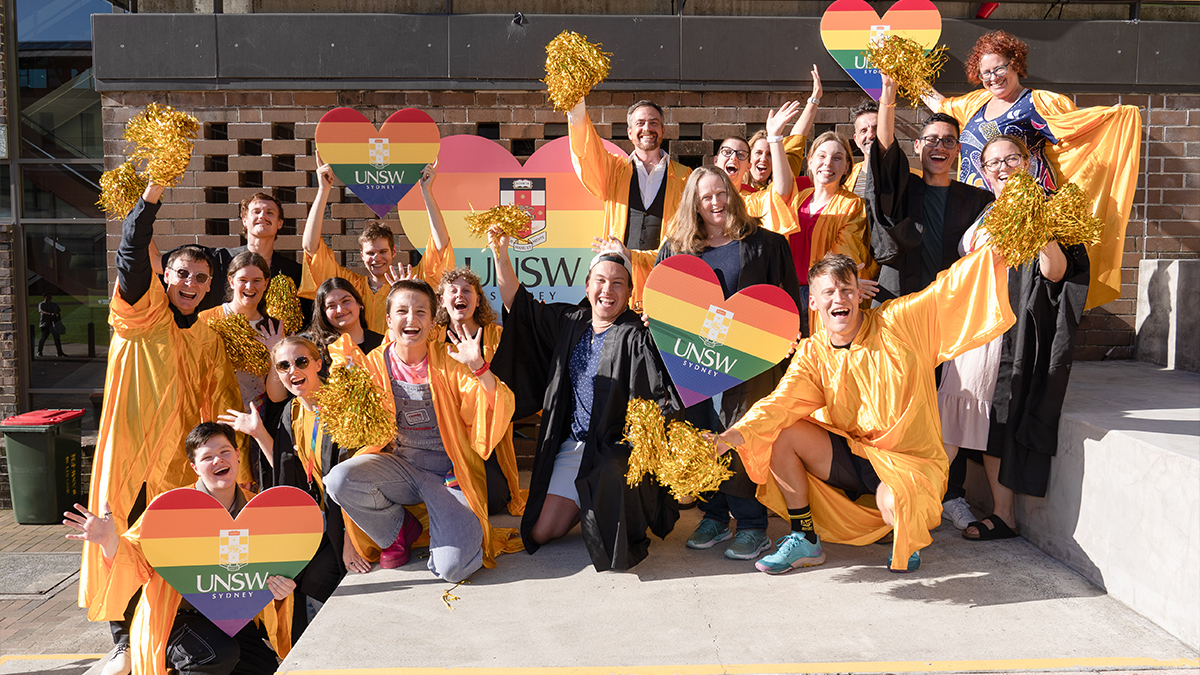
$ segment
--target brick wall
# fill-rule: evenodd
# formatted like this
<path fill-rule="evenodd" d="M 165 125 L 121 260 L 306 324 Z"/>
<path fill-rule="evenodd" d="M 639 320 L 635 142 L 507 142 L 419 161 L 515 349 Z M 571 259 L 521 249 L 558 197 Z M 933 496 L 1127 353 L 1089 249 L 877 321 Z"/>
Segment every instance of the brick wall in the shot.
<path fill-rule="evenodd" d="M 156 228 L 160 249 L 193 242 L 221 247 L 240 243 L 237 201 L 265 185 L 283 200 L 286 223 L 278 246 L 285 251 L 298 251 L 306 210 L 314 196 L 312 142 L 317 120 L 334 106 L 353 106 L 377 124 L 402 106 L 422 108 L 438 122 L 443 136 L 475 133 L 495 139 L 522 160 L 547 141 L 566 133 L 565 117 L 550 110 L 542 93 L 532 92 L 261 92 L 107 93 L 103 97 L 106 169 L 123 162 L 124 142 L 119 140 L 123 124 L 149 101 L 161 101 L 192 113 L 203 123 L 203 138 L 181 186 L 168 191 Z M 1074 98 L 1080 106 L 1131 104 L 1142 107 L 1146 141 L 1142 147 L 1142 171 L 1126 238 L 1121 298 L 1086 314 L 1076 344 L 1077 359 L 1132 359 L 1139 259 L 1200 257 L 1200 96 L 1080 94 Z M 786 100 L 807 98 L 808 92 L 657 92 L 647 96 L 667 108 L 666 134 L 672 154 L 689 164 L 710 163 L 715 141 L 733 134 L 749 135 L 762 125 L 770 108 Z M 324 227 L 329 242 L 347 268 L 359 267 L 356 235 L 373 213 L 346 190 L 334 189 Z M 587 102 L 598 132 L 629 151 L 624 132 L 625 108 L 643 95 L 633 92 L 594 92 Z M 817 118 L 818 129 L 833 127 L 850 134 L 849 109 L 863 98 L 861 92 L 826 93 Z M 898 109 L 898 136 L 911 140 L 922 111 Z M 116 247 L 120 224 L 109 223 L 109 251 Z"/>
<path fill-rule="evenodd" d="M 16 379 L 18 371 L 16 333 L 17 324 L 23 327 L 24 321 L 14 323 L 18 319 L 13 270 L 13 226 L 8 223 L 0 223 L 0 419 L 6 418 L 17 413 Z M 0 436 L 0 508 L 11 508 L 7 462 L 4 456 L 3 440 Z M 0 125 L 7 125 L 9 121 L 5 78 L 0 75 Z M 5 0 L 0 0 L 0 36 L 4 35 Z M 0 49 L 0 74 L 5 73 L 7 66 L 3 51 Z M 8 183 L 0 183 L 0 190 L 9 190 Z M 10 146 L 9 155 L 15 154 Z"/>

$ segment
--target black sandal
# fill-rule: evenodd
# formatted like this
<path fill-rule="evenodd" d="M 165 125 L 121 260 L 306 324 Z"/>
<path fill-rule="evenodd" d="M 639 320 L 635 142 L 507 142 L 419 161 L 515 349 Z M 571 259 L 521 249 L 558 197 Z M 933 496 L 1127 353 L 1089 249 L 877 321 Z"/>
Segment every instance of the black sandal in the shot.
<path fill-rule="evenodd" d="M 978 521 L 972 521 L 962 533 L 963 538 L 976 541 L 988 541 L 1015 538 L 1020 535 L 1007 525 L 1004 520 L 993 514 Z M 970 536 L 966 530 L 974 526 L 979 533 L 975 536 Z"/>

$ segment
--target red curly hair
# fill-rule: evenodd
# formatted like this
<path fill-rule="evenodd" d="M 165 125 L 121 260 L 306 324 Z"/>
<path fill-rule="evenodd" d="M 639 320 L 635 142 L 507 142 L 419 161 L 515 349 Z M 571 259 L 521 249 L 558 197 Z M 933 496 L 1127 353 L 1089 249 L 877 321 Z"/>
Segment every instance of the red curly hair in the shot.
<path fill-rule="evenodd" d="M 996 54 L 1009 60 L 1009 69 L 1022 78 L 1027 75 L 1027 58 L 1029 46 L 1005 30 L 994 30 L 985 34 L 978 39 L 968 56 L 964 66 L 969 81 L 973 84 L 980 84 L 981 80 L 979 76 L 979 63 L 985 54 Z"/>

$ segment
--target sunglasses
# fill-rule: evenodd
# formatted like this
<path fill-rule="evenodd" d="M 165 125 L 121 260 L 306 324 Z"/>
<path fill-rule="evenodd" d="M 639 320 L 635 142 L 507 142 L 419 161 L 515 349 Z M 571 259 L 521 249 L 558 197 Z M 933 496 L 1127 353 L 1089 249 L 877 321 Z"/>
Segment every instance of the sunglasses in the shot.
<path fill-rule="evenodd" d="M 281 373 L 289 373 L 294 365 L 296 369 L 303 370 L 308 367 L 311 362 L 310 358 L 306 356 L 298 356 L 292 361 L 282 360 L 276 363 L 275 366 L 276 370 Z"/>
<path fill-rule="evenodd" d="M 169 268 L 174 272 L 176 277 L 181 281 L 185 281 L 190 277 L 198 284 L 204 284 L 211 278 L 210 274 L 202 272 L 193 273 L 186 269 L 178 268 Z"/>

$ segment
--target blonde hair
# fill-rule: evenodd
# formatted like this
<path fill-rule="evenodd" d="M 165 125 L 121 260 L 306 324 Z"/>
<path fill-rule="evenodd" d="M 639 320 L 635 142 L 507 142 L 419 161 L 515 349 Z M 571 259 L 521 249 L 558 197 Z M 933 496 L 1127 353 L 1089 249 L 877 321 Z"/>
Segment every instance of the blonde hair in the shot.
<path fill-rule="evenodd" d="M 761 218 L 750 216 L 738 190 L 724 172 L 712 166 L 703 166 L 694 170 L 687 180 L 680 203 L 671 221 L 667 239 L 673 250 L 679 253 L 698 254 L 707 246 L 707 231 L 699 212 L 700 206 L 699 181 L 706 176 L 718 177 L 724 184 L 728 197 L 726 208 L 727 217 L 724 234 L 732 240 L 740 241 L 755 231 L 761 224 Z"/>

